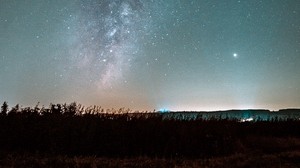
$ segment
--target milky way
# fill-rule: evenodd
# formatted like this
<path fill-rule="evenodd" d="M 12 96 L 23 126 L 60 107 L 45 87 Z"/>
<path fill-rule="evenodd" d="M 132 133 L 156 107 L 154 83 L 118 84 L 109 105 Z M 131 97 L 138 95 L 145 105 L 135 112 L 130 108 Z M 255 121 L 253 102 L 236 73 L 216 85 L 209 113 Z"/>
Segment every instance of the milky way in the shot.
<path fill-rule="evenodd" d="M 88 73 L 89 80 L 97 83 L 101 87 L 111 87 L 116 83 L 123 80 L 123 74 L 130 70 L 131 63 L 139 53 L 140 48 L 139 41 L 139 34 L 146 33 L 149 22 L 145 22 L 146 14 L 145 5 L 146 4 L 139 0 L 108 0 L 98 1 L 93 0 L 89 1 L 80 1 L 79 8 L 79 12 L 75 21 L 77 25 L 76 39 L 75 44 L 72 48 L 76 63 L 81 69 L 83 71 Z"/>

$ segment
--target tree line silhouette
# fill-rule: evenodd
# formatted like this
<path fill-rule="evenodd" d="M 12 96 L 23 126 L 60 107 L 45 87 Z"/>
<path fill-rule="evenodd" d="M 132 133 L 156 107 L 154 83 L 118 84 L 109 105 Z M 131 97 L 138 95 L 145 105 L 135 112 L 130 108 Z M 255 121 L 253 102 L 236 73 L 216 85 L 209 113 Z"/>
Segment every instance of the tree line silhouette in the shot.
<path fill-rule="evenodd" d="M 300 149 L 300 121 L 295 119 L 248 122 L 239 122 L 238 120 L 217 118 L 204 119 L 200 117 L 190 120 L 165 119 L 162 113 L 143 113 L 133 112 L 129 109 L 122 108 L 117 110 L 113 109 L 105 110 L 99 106 L 85 107 L 77 103 L 63 104 L 50 104 L 49 108 L 39 107 L 39 103 L 34 108 L 28 107 L 23 108 L 17 105 L 10 109 L 6 101 L 1 107 L 0 126 L 0 153 L 9 153 L 13 152 L 24 153 L 57 154 L 75 156 L 79 155 L 82 156 L 117 157 L 129 157 L 146 156 L 151 157 L 178 158 L 182 157 L 187 158 L 205 158 L 219 156 L 223 156 L 252 151 L 259 151 L 269 153 Z"/>

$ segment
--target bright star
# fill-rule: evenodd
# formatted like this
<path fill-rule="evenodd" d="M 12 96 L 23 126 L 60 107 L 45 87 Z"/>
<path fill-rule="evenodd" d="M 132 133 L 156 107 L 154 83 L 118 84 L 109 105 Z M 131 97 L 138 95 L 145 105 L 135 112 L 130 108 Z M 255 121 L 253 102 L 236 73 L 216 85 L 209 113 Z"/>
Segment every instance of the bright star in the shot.
<path fill-rule="evenodd" d="M 233 56 L 234 58 L 238 58 L 238 54 L 237 53 L 233 53 Z"/>

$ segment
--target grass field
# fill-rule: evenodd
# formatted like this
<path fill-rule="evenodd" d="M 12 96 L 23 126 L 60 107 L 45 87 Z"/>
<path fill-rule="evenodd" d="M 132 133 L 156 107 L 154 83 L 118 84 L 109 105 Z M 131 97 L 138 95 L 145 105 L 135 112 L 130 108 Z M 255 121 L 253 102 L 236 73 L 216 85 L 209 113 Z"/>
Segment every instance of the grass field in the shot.
<path fill-rule="evenodd" d="M 75 105 L 55 105 L 48 109 L 14 107 L 8 112 L 1 112 L 0 119 L 0 167 L 300 167 L 300 121 L 296 119 L 279 119 L 245 122 L 239 120 L 215 117 L 207 119 L 197 117 L 191 120 L 186 120 L 171 118 L 164 118 L 160 113 L 128 113 L 124 108 L 115 113 L 107 113 L 98 108 L 83 109 Z"/>
<path fill-rule="evenodd" d="M 296 168 L 300 166 L 300 151 L 290 151 L 286 152 L 272 154 L 265 154 L 258 152 L 251 153 L 245 154 L 235 154 L 230 156 L 222 157 L 217 157 L 205 159 L 185 159 L 181 158 L 167 159 L 157 158 L 141 157 L 120 159 L 116 158 L 98 158 L 94 156 L 78 156 L 74 157 L 62 156 L 43 156 L 35 154 L 36 155 L 23 155 L 17 154 L 11 155 L 11 154 L 1 158 L 1 167 L 5 167 L 9 168 L 20 167 L 26 168 L 43 167 L 47 168 L 54 167 L 59 168 L 57 167 L 92 168 L 100 167 L 111 168 L 127 168 L 131 167 L 144 168 L 155 168 L 159 167 L 166 168 L 186 168 L 209 167 L 217 168 L 224 167 L 262 167 L 285 168 L 283 167 L 292 168 Z"/>

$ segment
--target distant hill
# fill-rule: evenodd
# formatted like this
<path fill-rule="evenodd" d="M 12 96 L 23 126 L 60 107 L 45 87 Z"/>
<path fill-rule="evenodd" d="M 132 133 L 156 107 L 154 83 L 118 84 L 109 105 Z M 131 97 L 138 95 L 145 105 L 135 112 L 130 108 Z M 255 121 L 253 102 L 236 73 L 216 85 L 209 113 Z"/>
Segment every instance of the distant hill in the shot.
<path fill-rule="evenodd" d="M 272 111 L 265 109 L 248 109 L 246 110 L 237 110 L 215 111 L 190 111 L 192 112 L 185 111 L 181 111 L 162 113 L 163 117 L 166 119 L 170 118 L 177 119 L 190 120 L 199 118 L 208 119 L 214 118 L 221 119 L 235 119 L 243 121 L 271 120 L 280 119 L 284 120 L 289 119 L 300 119 L 300 109 L 281 109 L 278 111 Z"/>

